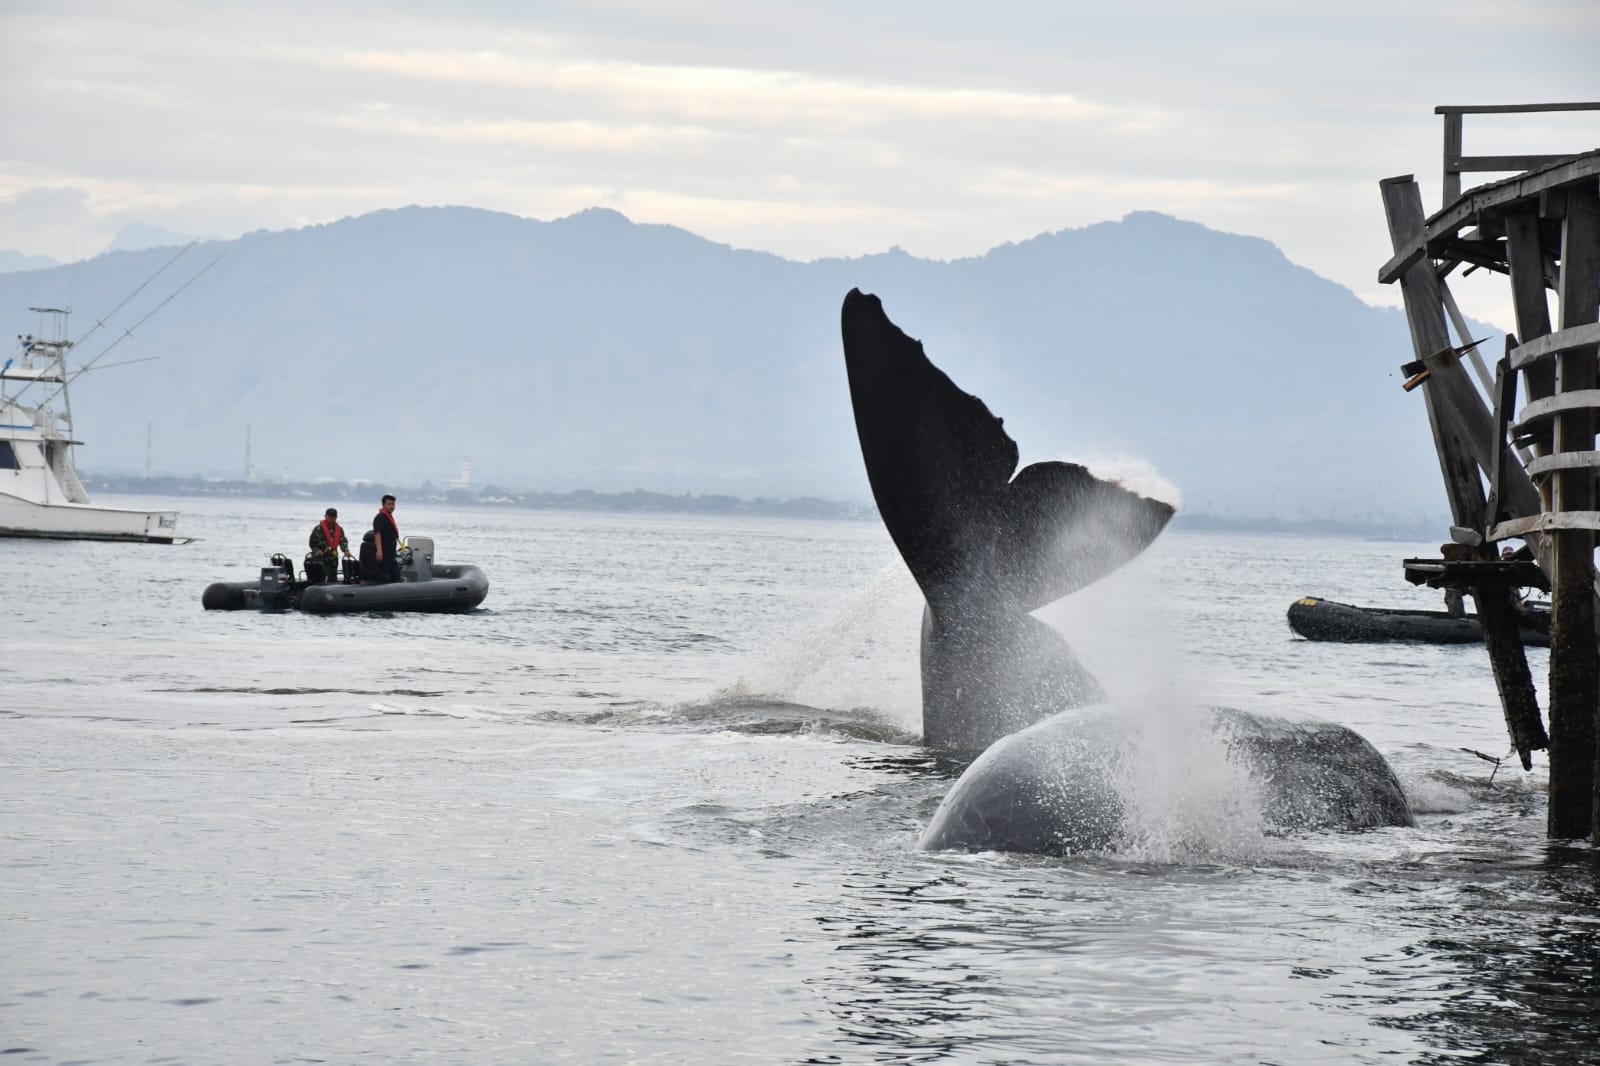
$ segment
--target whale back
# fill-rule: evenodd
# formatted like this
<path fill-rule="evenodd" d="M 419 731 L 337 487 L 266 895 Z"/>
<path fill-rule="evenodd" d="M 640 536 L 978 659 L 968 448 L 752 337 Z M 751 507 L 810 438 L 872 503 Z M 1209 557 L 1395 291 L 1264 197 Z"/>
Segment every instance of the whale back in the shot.
<path fill-rule="evenodd" d="M 919 843 L 923 850 L 999 851 L 1056 855 L 1113 851 L 1132 837 L 1124 794 L 1133 760 L 1139 759 L 1139 739 L 1134 719 L 1108 703 L 1065 711 L 994 744 L 969 766 L 939 807 Z M 1247 768 L 1264 829 L 1277 834 L 1326 829 L 1351 830 L 1416 824 L 1406 794 L 1386 761 L 1362 736 L 1346 727 L 1309 716 L 1272 716 L 1218 707 L 1207 711 L 1205 727 L 1215 733 L 1227 755 Z"/>

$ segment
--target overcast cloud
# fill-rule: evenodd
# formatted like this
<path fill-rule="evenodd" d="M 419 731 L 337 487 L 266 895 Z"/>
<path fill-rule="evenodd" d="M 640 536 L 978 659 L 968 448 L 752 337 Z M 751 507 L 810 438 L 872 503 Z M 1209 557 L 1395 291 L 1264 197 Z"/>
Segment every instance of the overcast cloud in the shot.
<path fill-rule="evenodd" d="M 1417 173 L 1429 211 L 1437 207 L 1442 143 L 1435 105 L 1600 100 L 1600 4 L 1592 0 L 1255 2 L 943 2 L 536 2 L 378 3 L 0 2 L 0 248 L 67 259 L 95 254 L 129 221 L 210 237 L 293 227 L 405 204 L 466 204 L 548 220 L 599 204 L 731 244 L 802 259 L 865 254 L 895 246 L 934 259 L 979 254 L 1000 243 L 1152 209 L 1276 242 L 1292 259 L 1380 304 L 1398 300 L 1374 278 L 1389 249 L 1376 182 L 1392 174 Z M 1600 113 L 1468 118 L 1466 150 L 1473 155 L 1600 148 Z M 1504 279 L 1477 276 L 1456 288 L 1465 310 L 1506 326 Z"/>

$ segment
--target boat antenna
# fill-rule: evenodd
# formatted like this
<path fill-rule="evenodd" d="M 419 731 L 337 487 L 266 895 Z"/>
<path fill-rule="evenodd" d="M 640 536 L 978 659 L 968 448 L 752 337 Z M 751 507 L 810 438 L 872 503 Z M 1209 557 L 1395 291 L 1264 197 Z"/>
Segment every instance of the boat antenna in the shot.
<path fill-rule="evenodd" d="M 74 343 L 80 347 L 113 317 L 156 278 L 198 243 L 198 237 L 182 248 L 151 275 L 110 312 L 102 318 L 96 318 L 94 326 Z"/>
<path fill-rule="evenodd" d="M 121 335 L 93 358 L 68 375 L 67 380 L 47 400 L 62 392 L 70 382 L 95 368 L 96 363 L 126 339 L 132 335 L 135 330 L 183 291 L 216 265 L 228 253 L 224 250 L 199 271 L 187 280 L 130 327 L 123 328 Z"/>

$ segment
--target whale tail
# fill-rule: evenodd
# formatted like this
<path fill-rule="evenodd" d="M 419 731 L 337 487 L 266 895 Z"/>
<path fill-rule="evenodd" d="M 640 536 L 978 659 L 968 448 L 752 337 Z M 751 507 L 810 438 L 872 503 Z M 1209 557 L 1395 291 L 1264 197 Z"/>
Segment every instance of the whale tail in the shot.
<path fill-rule="evenodd" d="M 1096 477 L 1080 464 L 1039 462 L 1017 471 L 1018 447 L 983 401 L 959 388 L 927 358 L 921 345 L 888 320 L 878 297 L 852 289 L 843 302 L 841 329 L 856 426 L 872 493 L 886 528 L 928 602 L 923 641 L 924 735 L 930 746 L 971 752 L 1062 707 L 1037 705 L 1066 697 L 1080 703 L 1099 694 L 1062 641 L 1042 637 L 1027 614 L 1114 571 L 1149 545 L 1173 516 L 1173 507 Z M 1025 682 L 1008 693 L 996 692 L 1005 678 Z"/>
<path fill-rule="evenodd" d="M 1032 464 L 1017 472 L 1018 448 L 982 400 L 960 389 L 928 359 L 921 345 L 888 320 L 878 297 L 852 289 L 842 305 L 842 337 L 858 436 L 875 501 L 891 537 L 934 608 L 951 588 L 986 578 L 994 591 L 1026 610 L 1037 609 L 1114 571 L 1148 546 L 1172 518 L 1173 507 L 1094 476 L 1082 465 L 1051 461 Z"/>

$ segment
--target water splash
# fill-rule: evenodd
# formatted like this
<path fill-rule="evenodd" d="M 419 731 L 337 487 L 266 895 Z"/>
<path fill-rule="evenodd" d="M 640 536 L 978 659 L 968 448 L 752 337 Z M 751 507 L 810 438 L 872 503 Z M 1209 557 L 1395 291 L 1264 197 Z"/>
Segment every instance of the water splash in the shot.
<path fill-rule="evenodd" d="M 1177 695 L 1161 705 L 1137 705 L 1127 710 L 1136 730 L 1136 743 L 1117 782 L 1124 812 L 1120 853 L 1147 861 L 1176 862 L 1223 858 L 1233 860 L 1255 858 L 1271 850 L 1266 832 L 1262 789 L 1249 763 L 1231 746 L 1227 730 L 1199 704 Z"/>
<path fill-rule="evenodd" d="M 1109 774 L 1123 813 L 1116 851 L 1130 858 L 1163 863 L 1223 859 L 1253 859 L 1273 850 L 1262 811 L 1262 789 L 1247 758 L 1233 749 L 1227 728 L 1219 724 L 1209 709 L 1215 702 L 1209 680 L 1195 673 L 1170 622 L 1169 593 L 1158 585 L 1159 571 L 1141 556 L 1105 579 L 1039 612 L 1041 618 L 1064 635 L 1115 705 L 1126 735 Z"/>
<path fill-rule="evenodd" d="M 821 622 L 797 629 L 780 640 L 781 646 L 747 666 L 733 683 L 712 694 L 711 701 L 757 700 L 778 701 L 843 713 L 871 711 L 912 736 L 920 733 L 920 669 L 918 650 L 922 596 L 905 565 L 898 561 L 884 569 L 866 589 L 849 599 L 838 612 Z"/>

